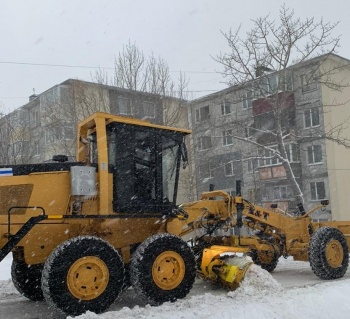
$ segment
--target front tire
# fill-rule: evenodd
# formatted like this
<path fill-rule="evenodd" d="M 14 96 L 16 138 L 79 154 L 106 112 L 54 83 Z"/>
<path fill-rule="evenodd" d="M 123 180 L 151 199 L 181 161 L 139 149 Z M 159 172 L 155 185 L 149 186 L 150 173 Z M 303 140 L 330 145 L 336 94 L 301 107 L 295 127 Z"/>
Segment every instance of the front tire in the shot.
<path fill-rule="evenodd" d="M 180 238 L 174 235 L 163 233 L 165 234 L 157 234 L 148 238 L 146 241 L 139 245 L 132 258 L 130 270 L 131 283 L 134 289 L 148 302 L 152 305 L 158 305 L 164 302 L 170 301 L 172 302 L 185 297 L 191 289 L 195 280 L 196 272 L 196 265 L 194 256 L 189 246 Z"/>
<path fill-rule="evenodd" d="M 17 291 L 27 298 L 33 301 L 40 301 L 44 299 L 41 287 L 41 280 L 42 274 L 43 264 L 29 265 L 24 262 L 13 260 L 11 267 L 11 273 L 12 281 Z"/>
<path fill-rule="evenodd" d="M 343 277 L 347 270 L 349 261 L 349 253 L 346 239 L 342 233 L 338 229 L 330 227 L 323 227 L 316 230 L 310 239 L 309 248 L 309 259 L 310 265 L 314 273 L 320 278 L 326 280 L 335 279 Z"/>
<path fill-rule="evenodd" d="M 261 268 L 267 270 L 265 271 L 271 272 L 275 269 L 278 263 L 279 259 L 280 256 L 278 252 L 272 250 L 270 251 L 262 251 L 252 250 L 248 255 L 250 256 L 255 264 L 260 266 Z"/>
<path fill-rule="evenodd" d="M 42 280 L 42 288 L 45 299 L 52 305 L 68 315 L 76 316 L 88 311 L 100 313 L 107 309 L 115 300 L 122 290 L 124 278 L 124 266 L 121 258 L 116 250 L 107 242 L 99 238 L 90 236 L 83 236 L 70 239 L 58 246 L 49 257 L 44 266 Z"/>

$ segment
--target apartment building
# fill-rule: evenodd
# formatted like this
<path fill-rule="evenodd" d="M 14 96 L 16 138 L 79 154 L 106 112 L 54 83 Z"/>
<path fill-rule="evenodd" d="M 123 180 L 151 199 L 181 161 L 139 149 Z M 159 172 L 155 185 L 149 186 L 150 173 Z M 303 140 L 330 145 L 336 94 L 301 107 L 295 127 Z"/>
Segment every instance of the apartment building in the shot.
<path fill-rule="evenodd" d="M 65 154 L 73 157 L 75 153 L 76 135 L 76 124 L 94 112 L 105 112 L 144 119 L 156 124 L 164 124 L 163 113 L 166 106 L 164 97 L 158 95 L 78 80 L 69 79 L 51 88 L 40 94 L 30 96 L 28 103 L 0 119 L 1 138 L 8 147 L 8 151 L 3 154 L 2 162 L 32 163 L 50 160 L 54 154 Z M 168 105 L 176 100 L 167 99 Z"/>
<path fill-rule="evenodd" d="M 183 101 L 179 99 L 162 95 L 154 94 L 72 79 L 69 79 L 52 87 L 40 94 L 30 96 L 28 103 L 0 118 L 0 163 L 6 164 L 39 163 L 52 160 L 53 156 L 59 154 L 67 155 L 70 160 L 75 160 L 76 148 L 76 129 L 77 123 L 97 111 L 104 112 L 142 119 L 155 124 L 162 124 L 184 128 L 188 128 L 187 108 L 183 105 Z M 178 198 L 180 202 L 192 200 L 191 181 L 191 171 L 190 166 L 183 171 L 179 184 Z"/>
<path fill-rule="evenodd" d="M 191 127 L 193 131 L 194 157 L 196 176 L 197 195 L 212 188 L 223 189 L 234 194 L 237 179 L 243 181 L 244 197 L 253 202 L 268 207 L 272 204 L 277 204 L 282 211 L 291 214 L 298 214 L 295 185 L 299 187 L 302 194 L 304 209 L 308 210 L 323 199 L 329 199 L 331 203 L 326 210 L 313 213 L 312 217 L 316 220 L 350 220 L 349 208 L 350 199 L 347 195 L 350 175 L 350 150 L 343 146 L 350 139 L 350 103 L 350 88 L 348 84 L 350 77 L 349 61 L 339 56 L 332 54 L 317 57 L 308 61 L 294 65 L 282 72 L 272 71 L 261 73 L 252 81 L 211 94 L 190 102 L 189 107 Z M 288 164 L 291 170 L 285 169 Z M 284 145 L 283 152 L 280 145 Z"/>

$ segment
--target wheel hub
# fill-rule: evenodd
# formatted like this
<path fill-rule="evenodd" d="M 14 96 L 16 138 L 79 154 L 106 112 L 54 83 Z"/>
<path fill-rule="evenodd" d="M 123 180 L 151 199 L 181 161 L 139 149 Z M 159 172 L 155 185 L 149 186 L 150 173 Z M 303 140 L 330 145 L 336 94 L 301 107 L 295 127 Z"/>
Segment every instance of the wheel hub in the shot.
<path fill-rule="evenodd" d="M 175 288 L 181 283 L 184 278 L 185 272 L 185 265 L 182 257 L 177 253 L 173 251 L 166 251 L 159 255 L 154 262 L 152 269 L 152 274 L 155 284 L 159 287 L 164 290 L 170 290 Z"/>
<path fill-rule="evenodd" d="M 272 251 L 258 251 L 258 257 L 261 263 L 266 264 L 271 263 L 273 259 L 274 255 L 274 252 Z"/>
<path fill-rule="evenodd" d="M 329 265 L 334 268 L 337 268 L 341 266 L 344 258 L 343 249 L 341 243 L 337 240 L 333 239 L 327 244 L 325 252 L 326 252 L 326 258 Z"/>
<path fill-rule="evenodd" d="M 105 290 L 108 284 L 109 280 L 109 273 L 108 268 L 104 262 L 100 259 L 94 256 L 87 256 L 79 259 L 73 263 L 68 272 L 67 277 L 67 282 L 68 288 L 71 294 L 78 299 L 83 300 L 91 300 L 96 298 L 102 294 Z"/>

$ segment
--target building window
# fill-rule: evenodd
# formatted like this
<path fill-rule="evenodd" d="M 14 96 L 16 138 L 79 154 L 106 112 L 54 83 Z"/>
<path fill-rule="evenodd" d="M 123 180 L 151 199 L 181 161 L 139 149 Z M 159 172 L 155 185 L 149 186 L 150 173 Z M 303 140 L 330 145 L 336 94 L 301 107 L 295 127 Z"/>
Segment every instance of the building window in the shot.
<path fill-rule="evenodd" d="M 155 118 L 155 104 L 152 102 L 148 102 L 144 101 L 143 104 L 143 118 Z"/>
<path fill-rule="evenodd" d="M 269 200 L 270 198 L 270 192 L 268 187 L 263 187 L 262 189 L 261 187 L 262 200 L 265 201 Z"/>
<path fill-rule="evenodd" d="M 257 166 L 257 159 L 255 158 L 251 159 L 248 159 L 247 164 L 248 168 L 248 172 L 251 173 L 254 171 Z"/>
<path fill-rule="evenodd" d="M 267 96 L 270 92 L 270 89 L 269 82 L 268 78 L 264 77 L 262 78 L 260 78 L 257 84 L 257 87 L 255 87 L 256 98 L 257 97 Z"/>
<path fill-rule="evenodd" d="M 202 107 L 196 110 L 195 113 L 195 121 L 197 122 L 201 122 L 209 119 L 210 117 L 209 109 L 209 105 Z"/>
<path fill-rule="evenodd" d="M 225 101 L 221 103 L 221 111 L 222 115 L 226 115 L 231 113 L 231 105 L 229 101 L 225 100 Z"/>
<path fill-rule="evenodd" d="M 31 122 L 31 126 L 34 127 L 38 125 L 39 125 L 39 111 L 37 110 L 32 110 L 31 112 L 31 116 L 30 118 Z"/>
<path fill-rule="evenodd" d="M 231 128 L 230 130 L 226 130 L 222 131 L 223 142 L 223 146 L 232 145 L 233 143 L 233 133 Z"/>
<path fill-rule="evenodd" d="M 40 154 L 39 141 L 34 141 L 34 155 L 36 155 L 36 156 Z"/>
<path fill-rule="evenodd" d="M 319 118 L 319 109 L 316 107 L 306 110 L 305 110 L 304 114 L 305 124 L 305 128 L 308 128 L 318 126 L 320 125 Z"/>
<path fill-rule="evenodd" d="M 67 140 L 73 140 L 74 138 L 74 131 L 72 126 L 67 125 L 67 126 L 64 127 L 64 139 Z"/>
<path fill-rule="evenodd" d="M 243 95 L 243 108 L 246 109 L 251 108 L 252 106 L 252 99 L 253 95 L 251 91 L 247 92 Z"/>
<path fill-rule="evenodd" d="M 279 88 L 280 87 L 286 91 L 292 91 L 293 89 L 293 78 L 292 74 L 288 74 L 287 73 L 286 78 L 280 76 Z"/>
<path fill-rule="evenodd" d="M 321 145 L 312 145 L 307 148 L 308 158 L 308 163 L 311 164 L 322 163 L 322 150 Z"/>
<path fill-rule="evenodd" d="M 319 200 L 324 199 L 326 198 L 325 193 L 325 187 L 324 182 L 312 182 L 310 184 L 311 200 Z"/>
<path fill-rule="evenodd" d="M 253 127 L 247 126 L 245 127 L 244 128 L 244 133 L 245 137 L 249 139 L 250 138 L 252 137 L 254 130 L 251 128 Z"/>
<path fill-rule="evenodd" d="M 12 144 L 13 155 L 14 154 L 16 156 L 22 153 L 23 149 L 23 142 L 21 141 L 19 141 Z"/>
<path fill-rule="evenodd" d="M 276 156 L 277 151 L 272 150 L 277 148 L 275 147 L 269 147 L 272 149 L 268 149 L 260 150 L 259 152 L 259 156 L 262 157 L 258 159 L 258 166 L 269 166 L 274 165 L 281 164 L 281 160 Z"/>
<path fill-rule="evenodd" d="M 201 179 L 208 178 L 212 178 L 213 176 L 210 163 L 199 164 L 199 175 Z"/>
<path fill-rule="evenodd" d="M 292 91 L 293 89 L 293 85 L 292 76 L 291 74 L 287 74 L 285 78 L 283 75 L 274 74 L 270 76 L 268 76 L 265 80 L 263 88 L 265 89 L 267 95 L 268 94 L 273 94 L 282 91 Z"/>
<path fill-rule="evenodd" d="M 62 140 L 63 138 L 64 131 L 62 126 L 55 126 L 53 127 L 47 128 L 45 132 L 45 144 L 47 145 Z"/>
<path fill-rule="evenodd" d="M 201 136 L 203 137 L 198 137 L 197 140 L 198 149 L 200 150 L 204 150 L 208 149 L 212 147 L 211 141 L 211 137 L 209 136 Z"/>
<path fill-rule="evenodd" d="M 306 92 L 309 91 L 314 90 L 318 87 L 317 86 L 315 79 L 315 75 L 314 72 L 310 72 L 302 75 L 301 76 L 302 92 Z"/>
<path fill-rule="evenodd" d="M 124 115 L 132 115 L 131 104 L 131 100 L 128 98 L 122 97 L 118 97 L 119 114 Z"/>
<path fill-rule="evenodd" d="M 227 163 L 226 163 L 224 167 L 225 171 L 225 176 L 233 176 L 234 174 L 234 166 L 232 161 Z"/>
<path fill-rule="evenodd" d="M 268 79 L 269 87 L 269 91 L 267 92 L 272 93 L 276 93 L 279 89 L 279 84 L 278 79 L 279 81 L 278 75 L 275 74 L 275 75 L 270 76 Z"/>
<path fill-rule="evenodd" d="M 286 186 L 281 186 L 277 187 L 274 187 L 273 193 L 274 195 L 274 199 L 277 200 L 284 199 L 288 199 L 293 197 L 293 193 L 290 187 Z"/>
<path fill-rule="evenodd" d="M 296 144 L 287 144 L 285 147 L 287 155 L 289 162 L 298 162 L 299 160 L 299 152 L 298 145 Z"/>

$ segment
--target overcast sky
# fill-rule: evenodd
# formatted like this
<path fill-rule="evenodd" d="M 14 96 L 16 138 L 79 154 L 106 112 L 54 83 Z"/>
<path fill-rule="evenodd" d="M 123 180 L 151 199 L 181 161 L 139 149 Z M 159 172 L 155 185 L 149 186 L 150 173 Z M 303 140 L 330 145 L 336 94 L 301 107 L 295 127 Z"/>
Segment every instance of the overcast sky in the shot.
<path fill-rule="evenodd" d="M 228 47 L 220 31 L 227 31 L 240 25 L 248 29 L 251 25 L 250 19 L 260 17 L 270 13 L 271 17 L 277 17 L 279 8 L 283 1 L 267 0 L 234 1 L 230 0 L 168 0 L 12 0 L 0 0 L 0 103 L 9 111 L 26 103 L 33 90 L 38 94 L 69 78 L 76 78 L 89 81 L 95 69 L 88 67 L 105 67 L 112 74 L 114 58 L 129 41 L 136 44 L 147 56 L 152 53 L 157 57 L 162 57 L 169 65 L 172 77 L 176 79 L 181 69 L 190 79 L 190 89 L 195 97 L 205 95 L 225 87 L 222 77 L 215 72 L 221 70 L 220 66 L 210 57 L 226 51 Z M 296 0 L 284 2 L 295 10 L 295 15 L 303 18 L 312 17 L 332 22 L 341 21 L 335 32 L 335 36 L 341 34 L 341 47 L 337 53 L 350 59 L 350 21 L 349 17 L 350 5 L 347 0 L 319 1 Z M 27 64 L 47 64 L 81 66 L 77 67 L 40 66 Z"/>

